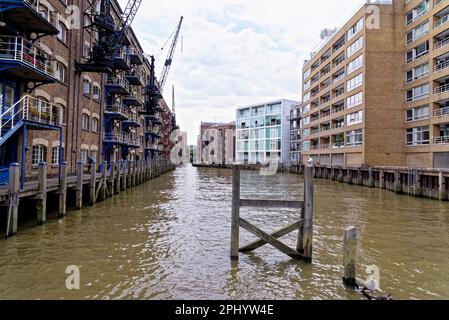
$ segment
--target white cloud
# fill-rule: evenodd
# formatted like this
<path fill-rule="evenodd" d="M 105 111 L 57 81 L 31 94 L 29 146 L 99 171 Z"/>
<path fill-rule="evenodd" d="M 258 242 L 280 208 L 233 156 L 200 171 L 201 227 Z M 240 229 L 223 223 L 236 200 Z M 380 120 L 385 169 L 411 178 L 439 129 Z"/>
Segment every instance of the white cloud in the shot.
<path fill-rule="evenodd" d="M 201 121 L 234 121 L 236 107 L 260 101 L 284 98 L 300 100 L 300 73 L 303 61 L 318 43 L 321 28 L 340 26 L 364 1 L 360 0 L 347 0 L 343 1 L 327 0 L 310 1 L 284 0 L 275 1 L 269 0 L 165 0 L 157 3 L 153 1 L 143 1 L 133 26 L 147 54 L 157 54 L 160 48 L 176 26 L 182 14 L 185 18 L 182 31 L 183 41 L 183 53 L 179 44 L 170 75 L 166 85 L 167 101 L 170 106 L 170 89 L 172 82 L 176 87 L 177 120 L 182 129 L 188 132 L 190 143 L 195 143 Z M 160 71 L 166 55 L 166 51 L 158 55 L 157 66 Z"/>

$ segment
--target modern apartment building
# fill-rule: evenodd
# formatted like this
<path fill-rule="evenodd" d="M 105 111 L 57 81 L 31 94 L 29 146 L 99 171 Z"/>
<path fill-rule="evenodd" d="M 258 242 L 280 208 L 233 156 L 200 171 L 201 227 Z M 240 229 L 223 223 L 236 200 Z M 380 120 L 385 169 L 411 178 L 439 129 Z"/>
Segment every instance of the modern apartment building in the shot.
<path fill-rule="evenodd" d="M 299 102 L 282 99 L 280 100 L 272 101 L 239 108 L 237 109 L 236 120 L 237 141 L 236 162 L 255 164 L 269 162 L 274 155 L 279 157 L 279 161 L 286 164 L 290 161 L 290 122 L 289 120 L 291 107 Z"/>
<path fill-rule="evenodd" d="M 74 173 L 78 160 L 88 163 L 90 159 L 112 161 L 123 159 L 136 160 L 168 156 L 170 143 L 168 136 L 172 126 L 172 114 L 162 98 L 157 108 L 148 109 L 149 102 L 148 92 L 151 63 L 145 58 L 137 37 L 131 28 L 119 45 L 120 49 L 113 59 L 113 66 L 109 69 L 98 63 L 103 57 L 98 54 L 101 40 L 119 30 L 123 13 L 117 1 L 83 0 L 62 1 L 58 0 L 44 1 L 24 0 L 20 1 L 0 1 L 0 92 L 1 96 L 0 137 L 0 172 L 4 181 L 9 163 L 18 162 L 22 167 L 22 180 L 31 178 L 37 174 L 37 165 L 41 162 L 48 162 L 50 174 L 57 174 L 60 162 L 68 161 L 69 173 Z"/>
<path fill-rule="evenodd" d="M 333 36 L 326 40 L 303 66 L 303 137 L 302 144 L 303 160 L 311 157 L 323 165 L 368 166 L 405 166 L 449 168 L 449 0 L 395 0 L 364 4 Z"/>
<path fill-rule="evenodd" d="M 301 151 L 302 145 L 301 146 L 302 126 L 302 111 L 301 104 L 296 104 L 291 107 L 290 116 L 290 163 L 298 163 L 302 161 L 301 155 Z"/>

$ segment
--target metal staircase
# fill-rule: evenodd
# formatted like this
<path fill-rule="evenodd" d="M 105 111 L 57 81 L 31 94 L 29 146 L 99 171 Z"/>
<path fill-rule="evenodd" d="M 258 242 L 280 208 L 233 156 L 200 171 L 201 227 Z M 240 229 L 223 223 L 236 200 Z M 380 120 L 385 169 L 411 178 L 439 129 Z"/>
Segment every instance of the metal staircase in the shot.
<path fill-rule="evenodd" d="M 6 142 L 21 128 L 25 121 L 29 121 L 31 123 L 53 126 L 61 126 L 61 120 L 60 111 L 57 106 L 29 95 L 24 95 L 24 96 L 0 115 L 0 147 Z"/>

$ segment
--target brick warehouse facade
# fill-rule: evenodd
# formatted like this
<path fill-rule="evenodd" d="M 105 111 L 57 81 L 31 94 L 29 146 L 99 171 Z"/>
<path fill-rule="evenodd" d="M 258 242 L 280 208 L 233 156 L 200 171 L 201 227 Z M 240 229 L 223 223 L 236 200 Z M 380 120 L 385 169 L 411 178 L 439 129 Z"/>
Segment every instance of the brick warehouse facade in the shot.
<path fill-rule="evenodd" d="M 162 158 L 168 158 L 170 143 L 169 136 L 173 127 L 173 115 L 165 102 L 161 98 L 158 109 L 150 115 L 139 114 L 146 102 L 146 91 L 151 70 L 150 62 L 144 57 L 143 51 L 132 28 L 128 33 L 118 55 L 114 59 L 114 68 L 112 76 L 96 72 L 80 72 L 76 65 L 86 63 L 91 51 L 98 41 L 99 33 L 93 22 L 100 9 L 100 1 L 82 0 L 65 1 L 61 0 L 43 1 L 23 0 L 11 7 L 10 1 L 0 1 L 0 38 L 0 73 L 2 101 L 1 146 L 0 168 L 6 168 L 13 162 L 25 163 L 23 170 L 28 180 L 37 175 L 37 165 L 41 160 L 49 163 L 49 173 L 56 176 L 61 158 L 68 163 L 69 173 L 75 173 L 77 162 L 81 160 L 87 164 L 91 158 L 97 161 L 136 160 Z M 111 1 L 111 15 L 116 27 L 120 25 L 120 20 L 123 13 L 116 1 Z M 21 120 L 28 123 L 19 128 Z"/>
<path fill-rule="evenodd" d="M 322 165 L 353 166 L 401 166 L 449 168 L 449 115 L 447 100 L 449 70 L 447 61 L 449 37 L 449 0 L 393 0 L 366 4 L 316 50 L 304 64 L 303 73 L 303 124 L 302 157 L 305 162 L 310 156 Z"/>

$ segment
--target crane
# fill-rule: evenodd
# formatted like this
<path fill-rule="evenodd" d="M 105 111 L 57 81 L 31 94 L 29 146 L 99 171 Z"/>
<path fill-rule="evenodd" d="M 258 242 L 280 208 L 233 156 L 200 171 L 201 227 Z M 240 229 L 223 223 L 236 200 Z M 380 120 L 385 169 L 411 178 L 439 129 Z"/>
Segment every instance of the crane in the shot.
<path fill-rule="evenodd" d="M 167 78 L 171 67 L 176 50 L 178 40 L 184 17 L 181 16 L 180 20 L 175 30 L 169 38 L 166 43 L 173 37 L 173 40 L 168 54 L 162 70 L 161 76 L 158 82 L 155 75 L 155 59 L 153 55 L 144 54 L 146 57 L 150 58 L 150 64 L 151 68 L 150 75 L 150 79 L 149 83 L 147 87 L 147 94 L 149 101 L 149 109 L 157 107 L 157 103 L 160 98 L 162 98 L 162 95 Z"/>
<path fill-rule="evenodd" d="M 110 73 L 112 70 L 113 62 L 113 58 L 118 55 L 126 35 L 129 30 L 141 4 L 142 0 L 129 0 L 122 15 L 117 31 L 110 33 L 106 26 L 109 24 L 106 22 L 112 19 L 110 15 L 110 0 L 101 0 L 100 15 L 103 17 L 103 21 L 99 23 L 100 29 L 104 30 L 102 38 L 93 48 L 89 59 L 86 64 L 77 63 L 77 69 L 86 72 L 103 72 Z M 94 19 L 97 21 L 101 21 L 102 19 Z"/>

